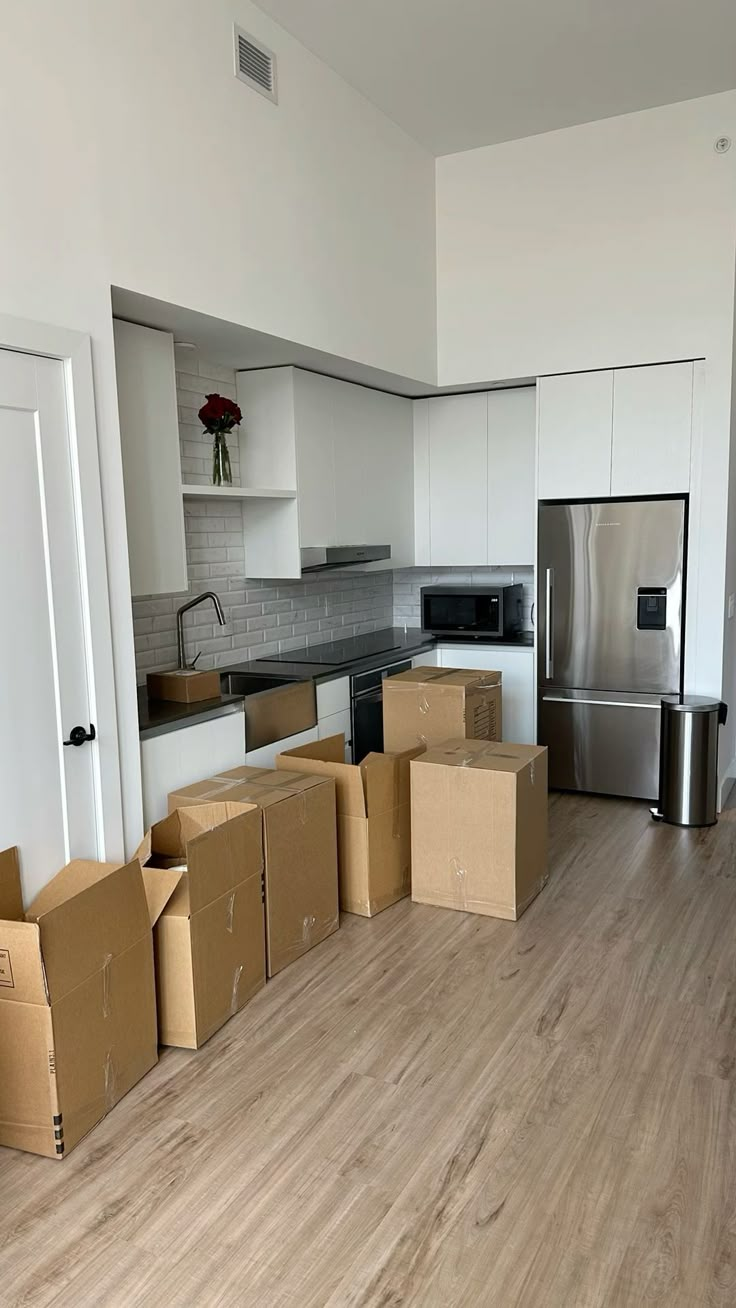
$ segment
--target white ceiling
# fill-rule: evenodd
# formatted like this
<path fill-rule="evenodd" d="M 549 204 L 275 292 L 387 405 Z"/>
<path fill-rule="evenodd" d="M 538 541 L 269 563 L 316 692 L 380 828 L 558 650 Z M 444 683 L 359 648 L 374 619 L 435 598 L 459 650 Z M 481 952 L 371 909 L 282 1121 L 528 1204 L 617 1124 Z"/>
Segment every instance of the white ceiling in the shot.
<path fill-rule="evenodd" d="M 522 137 L 736 87 L 736 0 L 256 0 L 257 5 L 434 154 L 438 155 Z"/>

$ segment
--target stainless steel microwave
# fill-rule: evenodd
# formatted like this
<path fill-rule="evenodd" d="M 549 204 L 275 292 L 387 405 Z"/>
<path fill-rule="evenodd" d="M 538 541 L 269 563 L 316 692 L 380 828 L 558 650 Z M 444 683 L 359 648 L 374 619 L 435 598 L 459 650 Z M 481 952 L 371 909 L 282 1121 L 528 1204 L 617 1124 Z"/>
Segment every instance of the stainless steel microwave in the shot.
<path fill-rule="evenodd" d="M 516 584 L 496 587 L 456 586 L 429 586 L 421 589 L 422 630 L 437 636 L 467 640 L 504 639 L 518 634 L 522 627 L 523 585 Z"/>

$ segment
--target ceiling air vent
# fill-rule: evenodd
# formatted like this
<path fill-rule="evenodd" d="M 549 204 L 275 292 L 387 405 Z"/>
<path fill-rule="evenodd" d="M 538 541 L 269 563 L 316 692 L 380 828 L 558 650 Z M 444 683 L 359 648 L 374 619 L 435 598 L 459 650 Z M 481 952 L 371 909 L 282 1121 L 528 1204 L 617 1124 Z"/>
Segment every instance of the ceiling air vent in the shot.
<path fill-rule="evenodd" d="M 234 31 L 235 76 L 277 104 L 276 57 L 272 51 L 236 25 Z"/>

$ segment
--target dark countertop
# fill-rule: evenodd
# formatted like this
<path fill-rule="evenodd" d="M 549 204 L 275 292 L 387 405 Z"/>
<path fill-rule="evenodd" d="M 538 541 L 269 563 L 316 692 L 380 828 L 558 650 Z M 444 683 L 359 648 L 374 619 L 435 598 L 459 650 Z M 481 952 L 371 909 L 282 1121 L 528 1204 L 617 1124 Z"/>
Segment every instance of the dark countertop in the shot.
<path fill-rule="evenodd" d="M 391 647 L 345 663 L 333 664 L 322 662 L 307 663 L 268 659 L 250 661 L 217 668 L 220 673 L 234 671 L 267 677 L 281 676 L 285 679 L 311 680 L 321 683 L 415 657 L 439 644 L 447 646 L 458 644 L 458 662 L 461 663 L 461 650 L 470 646 L 487 649 L 533 649 L 533 633 L 525 633 L 513 640 L 483 641 L 436 639 L 417 628 L 391 628 L 379 633 Z M 189 704 L 171 701 L 149 700 L 145 685 L 138 688 L 138 703 L 140 738 L 146 739 L 230 713 L 243 711 L 243 697 L 225 693 L 218 699 Z M 349 647 L 350 637 L 345 643 Z"/>
<path fill-rule="evenodd" d="M 267 676 L 282 676 L 291 678 L 310 679 L 320 683 L 401 661 L 433 648 L 437 642 L 418 629 L 385 628 L 385 640 L 392 645 L 390 649 L 372 653 L 362 658 L 356 658 L 348 663 L 333 664 L 322 662 L 307 663 L 284 660 L 256 660 L 223 668 L 219 671 L 235 671 Z M 383 628 L 379 635 L 384 635 Z"/>
<path fill-rule="evenodd" d="M 243 697 L 224 693 L 219 699 L 204 700 L 194 703 L 185 703 L 163 700 L 149 700 L 146 686 L 138 686 L 138 710 L 140 734 L 140 739 L 147 739 L 170 732 L 184 726 L 191 726 L 215 717 L 243 711 Z"/>

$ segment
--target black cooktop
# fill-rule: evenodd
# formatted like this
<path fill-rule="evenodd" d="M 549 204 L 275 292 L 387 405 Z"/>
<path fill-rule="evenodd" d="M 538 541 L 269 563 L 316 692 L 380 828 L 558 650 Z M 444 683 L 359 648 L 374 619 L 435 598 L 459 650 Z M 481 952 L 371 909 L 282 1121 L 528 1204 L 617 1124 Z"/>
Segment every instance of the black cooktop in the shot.
<path fill-rule="evenodd" d="M 257 662 L 303 664 L 322 664 L 337 667 L 379 654 L 393 652 L 402 649 L 402 644 L 397 644 L 394 629 L 388 629 L 338 641 L 317 644 L 301 650 L 289 651 L 255 660 Z"/>

